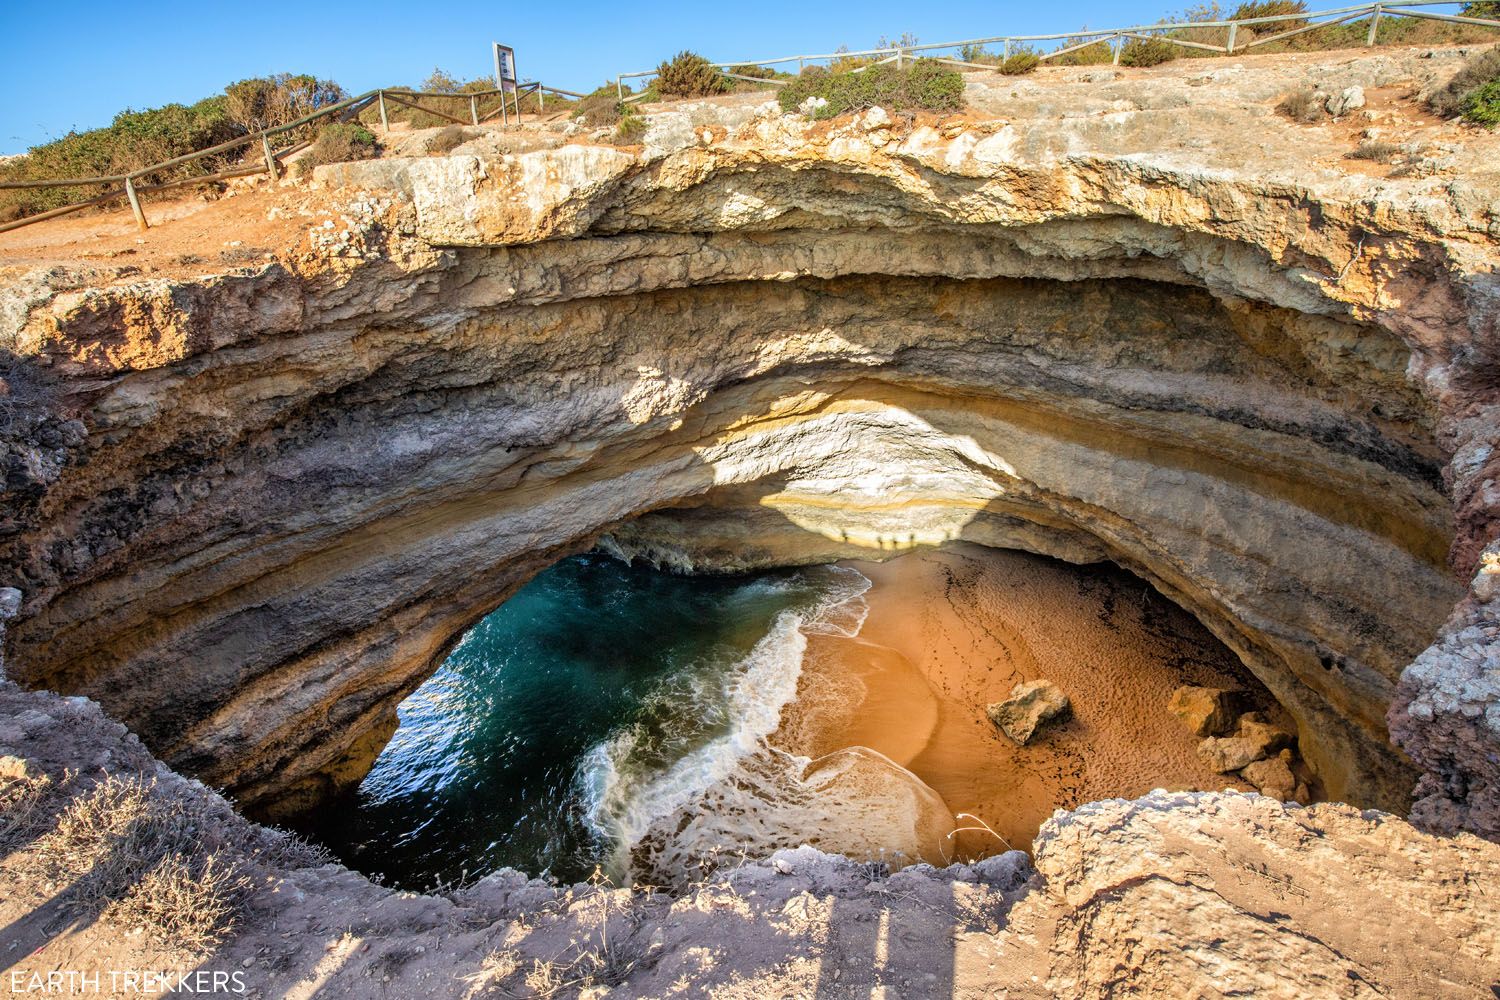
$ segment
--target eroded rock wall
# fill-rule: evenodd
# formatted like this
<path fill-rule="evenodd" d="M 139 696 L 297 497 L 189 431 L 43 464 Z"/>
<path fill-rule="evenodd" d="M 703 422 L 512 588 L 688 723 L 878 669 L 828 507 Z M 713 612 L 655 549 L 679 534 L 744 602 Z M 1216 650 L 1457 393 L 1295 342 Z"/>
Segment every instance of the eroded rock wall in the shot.
<path fill-rule="evenodd" d="M 1126 565 L 1203 618 L 1297 716 L 1304 752 L 1334 797 L 1401 809 L 1416 773 L 1388 741 L 1384 722 L 1403 669 L 1434 637 L 1493 530 L 1495 310 L 1492 175 L 1399 184 L 1314 175 L 1302 180 L 1256 162 L 1205 169 L 1184 150 L 1139 154 L 1163 122 L 1148 116 L 920 124 L 903 134 L 871 115 L 832 128 L 768 114 L 642 151 L 575 145 L 529 153 L 392 159 L 320 170 L 338 215 L 266 268 L 186 282 L 17 273 L 4 331 L 49 444 L 14 448 L 7 483 L 11 531 L 0 554 L 27 600 L 6 642 L 12 673 L 27 684 L 91 694 L 168 760 L 256 805 L 294 802 L 359 776 L 391 727 L 395 705 L 427 676 L 462 631 L 548 562 L 597 541 L 700 567 L 728 567 L 884 552 L 957 538 Z"/>

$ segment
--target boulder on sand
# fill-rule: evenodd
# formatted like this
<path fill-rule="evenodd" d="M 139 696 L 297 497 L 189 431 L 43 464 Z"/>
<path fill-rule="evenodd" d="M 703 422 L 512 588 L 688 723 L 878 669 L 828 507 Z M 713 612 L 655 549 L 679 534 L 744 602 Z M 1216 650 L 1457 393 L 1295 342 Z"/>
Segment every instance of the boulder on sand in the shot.
<path fill-rule="evenodd" d="M 1065 719 L 1072 711 L 1068 697 L 1053 683 L 1044 679 L 1017 683 L 1006 700 L 987 706 L 987 714 L 993 723 L 1007 736 L 1022 746 L 1028 743 L 1038 728 L 1049 721 Z"/>
<path fill-rule="evenodd" d="M 1197 736 L 1222 736 L 1234 727 L 1240 702 L 1240 692 L 1230 689 L 1190 686 L 1176 688 L 1169 701 L 1168 708 L 1177 717 Z"/>
<path fill-rule="evenodd" d="M 1240 719 L 1234 734 L 1230 737 L 1205 739 L 1198 745 L 1198 754 L 1218 773 L 1236 772 L 1257 761 L 1261 761 L 1293 743 L 1294 735 L 1279 726 L 1266 722 L 1259 713 L 1246 713 Z"/>

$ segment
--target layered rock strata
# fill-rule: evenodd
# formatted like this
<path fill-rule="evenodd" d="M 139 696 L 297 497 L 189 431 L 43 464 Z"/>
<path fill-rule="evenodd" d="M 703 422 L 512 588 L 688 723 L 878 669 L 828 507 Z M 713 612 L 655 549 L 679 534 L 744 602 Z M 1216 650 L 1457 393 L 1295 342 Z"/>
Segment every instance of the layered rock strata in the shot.
<path fill-rule="evenodd" d="M 1448 838 L 1423 834 L 1395 817 L 1330 803 L 1307 808 L 1236 793 L 1167 793 L 1098 802 L 1048 820 L 1036 842 L 1034 864 L 1019 852 L 940 870 L 917 864 L 894 875 L 805 847 L 746 864 L 678 895 L 586 885 L 559 887 L 506 869 L 448 894 L 420 895 L 383 888 L 240 818 L 216 794 L 155 762 L 132 736 L 83 699 L 25 692 L 0 681 L 0 756 L 13 770 L 54 790 L 45 805 L 53 812 L 86 796 L 105 775 L 150 782 L 151 808 L 195 817 L 201 842 L 227 845 L 218 858 L 254 876 L 237 909 L 235 931 L 221 947 L 192 956 L 163 945 L 154 928 L 121 927 L 85 885 L 43 884 L 40 875 L 63 833 L 39 822 L 0 862 L 0 919 L 14 950 L 6 981 L 74 970 L 110 981 L 110 970 L 233 970 L 247 996 L 420 998 L 539 994 L 562 985 L 564 996 L 610 991 L 610 997 L 923 996 L 1048 998 L 1189 995 L 1213 996 L 1393 998 L 1472 997 L 1488 991 L 1500 953 L 1500 911 L 1491 888 L 1500 877 L 1500 847 L 1466 834 Z M 99 865 L 118 864 L 119 843 L 100 837 L 87 844 Z"/>
<path fill-rule="evenodd" d="M 809 562 L 962 539 L 1084 561 L 1114 559 L 1193 612 L 1239 655 L 1296 720 L 1299 749 L 1331 797 L 1402 810 L 1423 765 L 1455 804 L 1490 779 L 1465 780 L 1477 743 L 1442 723 L 1411 727 L 1397 752 L 1384 722 L 1403 669 L 1432 642 L 1495 531 L 1496 177 L 1484 138 L 1454 156 L 1463 171 L 1395 180 L 1340 173 L 1306 161 L 1307 130 L 1276 119 L 1242 79 L 1202 83 L 1185 68 L 1135 91 L 1133 108 L 1091 106 L 1062 117 L 1043 99 L 1029 121 L 998 114 L 901 126 L 874 114 L 831 126 L 746 109 L 708 125 L 659 115 L 644 150 L 574 144 L 524 153 L 459 153 L 320 168 L 332 213 L 273 265 L 190 281 L 14 269 L 0 327 L 25 415 L 9 444 L 3 565 L 26 601 L 7 638 L 8 669 L 22 684 L 90 694 L 166 759 L 258 808 L 291 808 L 361 775 L 393 727 L 396 709 L 466 629 L 549 561 L 599 542 L 669 563 L 712 569 Z M 1331 76 L 1432 75 L 1454 60 L 1350 60 Z M 1450 627 L 1432 657 L 1493 648 L 1492 634 Z M 1210 114 L 1223 149 L 1195 142 Z M 1469 718 L 1446 702 L 1433 718 Z"/>

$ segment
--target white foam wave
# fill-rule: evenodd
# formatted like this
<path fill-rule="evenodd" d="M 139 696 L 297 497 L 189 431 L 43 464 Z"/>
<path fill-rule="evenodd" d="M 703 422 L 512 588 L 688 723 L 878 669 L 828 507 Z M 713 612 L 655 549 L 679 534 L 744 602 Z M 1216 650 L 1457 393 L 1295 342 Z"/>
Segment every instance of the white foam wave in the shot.
<path fill-rule="evenodd" d="M 800 587 L 815 586 L 817 595 L 808 607 L 779 612 L 767 632 L 742 659 L 720 673 L 718 685 L 702 683 L 713 672 L 702 665 L 676 676 L 656 694 L 691 712 L 724 720 L 728 730 L 662 767 L 664 750 L 671 755 L 671 734 L 653 737 L 639 725 L 630 726 L 591 749 L 579 766 L 578 783 L 588 825 L 613 846 L 613 866 L 621 876 L 627 871 L 630 851 L 655 822 L 684 808 L 712 787 L 732 777 L 748 758 L 766 748 L 766 740 L 780 725 L 783 710 L 795 697 L 809 634 L 855 636 L 861 630 L 869 609 L 863 596 L 872 584 L 862 573 L 846 567 L 822 567 L 813 580 L 798 574 L 791 579 Z"/>

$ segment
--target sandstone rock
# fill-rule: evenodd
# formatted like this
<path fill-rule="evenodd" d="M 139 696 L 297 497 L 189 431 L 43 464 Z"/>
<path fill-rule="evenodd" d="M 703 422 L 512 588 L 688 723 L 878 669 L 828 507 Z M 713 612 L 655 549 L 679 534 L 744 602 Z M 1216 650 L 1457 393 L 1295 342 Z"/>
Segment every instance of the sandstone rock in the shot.
<path fill-rule="evenodd" d="M 1039 679 L 1016 684 L 1006 700 L 988 705 L 987 713 L 992 722 L 1014 741 L 1023 745 L 1029 742 L 1039 727 L 1050 721 L 1065 719 L 1072 709 L 1068 697 L 1049 681 Z"/>
<path fill-rule="evenodd" d="M 1326 105 L 1328 112 L 1335 117 L 1339 117 L 1365 106 L 1366 100 L 1363 88 L 1359 86 L 1352 86 L 1328 98 Z"/>
<path fill-rule="evenodd" d="M 1281 728 L 1266 722 L 1256 713 L 1247 713 L 1241 717 L 1233 736 L 1221 738 L 1207 738 L 1199 744 L 1198 753 L 1213 769 L 1221 773 L 1235 772 L 1288 746 L 1294 741 L 1294 735 Z"/>
<path fill-rule="evenodd" d="M 1264 795 L 1283 801 L 1295 799 L 1298 788 L 1298 783 L 1290 765 L 1291 756 L 1289 751 L 1283 750 L 1278 756 L 1252 762 L 1241 770 L 1241 775 Z"/>
<path fill-rule="evenodd" d="M 1237 721 L 1236 714 L 1240 699 L 1239 692 L 1230 689 L 1184 686 L 1173 691 L 1168 707 L 1196 736 L 1220 736 L 1232 729 Z"/>

